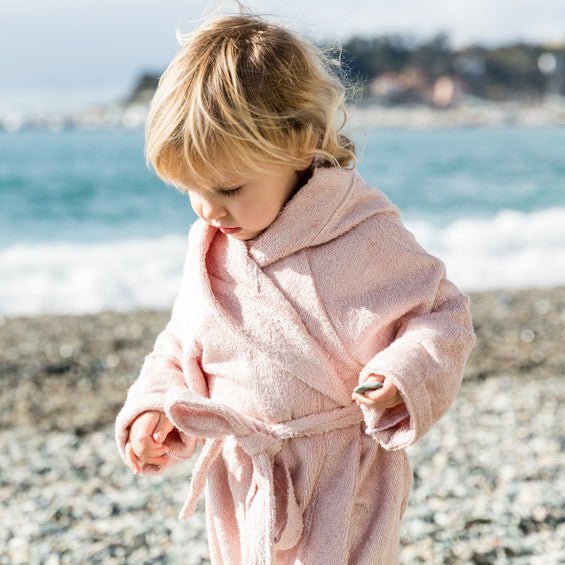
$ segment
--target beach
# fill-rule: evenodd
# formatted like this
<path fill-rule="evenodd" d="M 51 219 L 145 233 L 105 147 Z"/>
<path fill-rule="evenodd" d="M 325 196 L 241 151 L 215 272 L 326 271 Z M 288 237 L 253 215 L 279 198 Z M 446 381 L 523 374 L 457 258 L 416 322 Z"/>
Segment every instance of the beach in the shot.
<path fill-rule="evenodd" d="M 199 564 L 208 562 L 202 506 L 186 525 L 176 518 L 187 492 L 191 463 L 179 465 L 162 477 L 135 477 L 120 460 L 113 440 L 113 421 L 156 336 L 168 320 L 168 312 L 140 311 L 133 312 L 0 318 L 0 445 L 1 453 L 0 504 L 3 526 L 0 530 L 0 564 L 129 563 Z M 470 294 L 477 341 L 467 367 L 461 391 L 451 411 L 419 442 L 407 451 L 414 470 L 414 485 L 402 528 L 401 563 L 497 563 L 550 564 L 565 563 L 565 432 L 563 428 L 565 397 L 565 287 L 477 292 Z"/>

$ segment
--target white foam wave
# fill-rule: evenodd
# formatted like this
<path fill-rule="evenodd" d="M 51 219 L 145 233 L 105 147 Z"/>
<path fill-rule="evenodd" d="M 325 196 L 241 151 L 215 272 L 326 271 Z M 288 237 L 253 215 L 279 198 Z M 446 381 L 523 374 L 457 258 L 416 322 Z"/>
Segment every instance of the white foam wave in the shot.
<path fill-rule="evenodd" d="M 182 237 L 169 236 L 154 240 L 134 240 L 84 245 L 67 243 L 30 245 L 16 245 L 0 251 L 0 313 L 6 316 L 46 313 L 87 313 L 109 310 L 125 311 L 139 309 L 169 309 L 178 290 L 187 240 Z"/>
<path fill-rule="evenodd" d="M 85 313 L 106 310 L 126 311 L 138 309 L 170 309 L 178 290 L 186 244 L 185 237 L 170 236 L 159 239 L 143 239 L 86 245 L 66 243 L 33 245 L 19 244 L 0 250 L 0 315 L 10 316 L 46 313 Z M 490 219 L 464 219 L 442 227 L 421 221 L 407 224 L 426 249 L 444 260 L 448 269 L 448 276 L 465 291 L 501 288 L 520 288 L 565 285 L 565 207 L 529 213 L 502 212 Z"/>
<path fill-rule="evenodd" d="M 450 279 L 467 291 L 501 288 L 529 288 L 565 285 L 565 208 L 554 208 L 528 213 L 504 211 L 489 219 L 462 219 L 444 227 L 439 227 L 424 223 L 416 223 L 409 225 L 419 241 L 428 251 L 438 256 L 446 263 Z"/>

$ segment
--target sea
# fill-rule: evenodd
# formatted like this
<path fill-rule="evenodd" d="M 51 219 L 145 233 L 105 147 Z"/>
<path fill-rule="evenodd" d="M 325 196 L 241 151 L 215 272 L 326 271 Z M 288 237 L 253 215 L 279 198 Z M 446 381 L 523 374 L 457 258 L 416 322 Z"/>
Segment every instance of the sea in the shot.
<path fill-rule="evenodd" d="M 0 132 L 0 317 L 59 313 L 82 314 L 109 310 L 170 309 L 178 289 L 189 227 L 195 219 L 187 197 L 161 182 L 144 162 L 142 130 L 65 130 L 61 131 L 23 130 Z M 368 129 L 355 139 L 359 150 L 358 169 L 366 180 L 386 193 L 402 210 L 405 223 L 424 247 L 445 262 L 449 278 L 467 292 L 497 289 L 543 287 L 565 285 L 565 127 L 529 127 L 512 126 L 430 129 Z"/>

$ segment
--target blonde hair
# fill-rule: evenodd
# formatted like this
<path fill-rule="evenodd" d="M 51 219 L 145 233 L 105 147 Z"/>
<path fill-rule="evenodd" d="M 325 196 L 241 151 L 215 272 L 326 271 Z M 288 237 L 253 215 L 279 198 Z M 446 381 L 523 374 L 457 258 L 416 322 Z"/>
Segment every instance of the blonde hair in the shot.
<path fill-rule="evenodd" d="M 146 158 L 161 178 L 175 185 L 186 177 L 204 186 L 252 171 L 265 170 L 274 164 L 300 167 L 306 157 L 314 157 L 316 166 L 355 166 L 354 144 L 345 136 L 339 133 L 345 123 L 344 88 L 330 68 L 330 64 L 315 46 L 283 27 L 266 21 L 256 15 L 241 14 L 217 18 L 189 35 L 161 78 L 151 105 L 146 127 Z"/>

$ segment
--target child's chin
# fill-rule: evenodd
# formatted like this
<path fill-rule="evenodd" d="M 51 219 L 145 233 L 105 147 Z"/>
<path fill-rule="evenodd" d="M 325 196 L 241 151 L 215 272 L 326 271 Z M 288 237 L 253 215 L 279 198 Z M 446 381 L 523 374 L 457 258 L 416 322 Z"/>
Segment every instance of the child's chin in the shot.
<path fill-rule="evenodd" d="M 258 236 L 261 232 L 251 232 L 242 230 L 242 231 L 232 235 L 230 237 L 243 241 L 247 241 L 252 239 Z"/>

